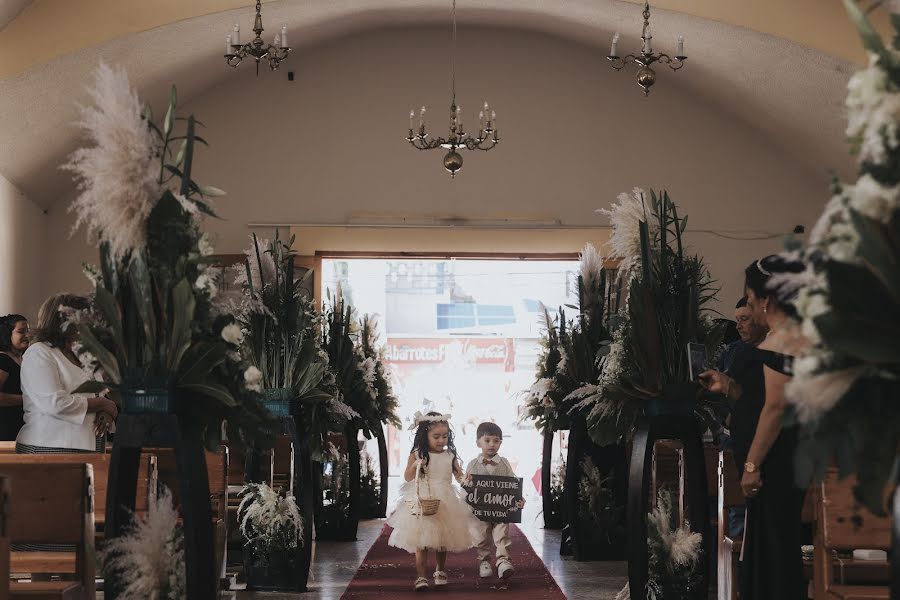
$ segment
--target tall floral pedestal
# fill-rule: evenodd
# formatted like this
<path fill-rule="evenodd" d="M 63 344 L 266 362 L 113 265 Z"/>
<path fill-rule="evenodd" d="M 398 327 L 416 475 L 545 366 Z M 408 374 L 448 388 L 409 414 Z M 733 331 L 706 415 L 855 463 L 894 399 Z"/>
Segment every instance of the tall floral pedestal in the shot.
<path fill-rule="evenodd" d="M 279 565 L 258 566 L 258 559 L 248 544 L 244 549 L 244 566 L 247 590 L 266 591 L 283 591 L 306 592 L 312 555 L 315 503 L 315 493 L 313 465 L 308 439 L 298 434 L 302 429 L 300 406 L 289 391 L 273 390 L 266 393 L 264 405 L 279 421 L 281 435 L 287 435 L 291 440 L 293 451 L 293 461 L 291 469 L 291 490 L 303 520 L 302 546 Z M 261 482 L 261 450 L 255 447 L 247 456 L 245 478 L 246 482 Z"/>
<path fill-rule="evenodd" d="M 571 554 L 577 561 L 600 560 L 622 560 L 625 556 L 624 539 L 610 531 L 601 531 L 592 514 L 585 514 L 586 507 L 579 497 L 580 482 L 583 476 L 582 461 L 589 457 L 603 478 L 612 477 L 613 505 L 621 506 L 625 501 L 625 459 L 623 447 L 619 445 L 601 447 L 593 443 L 588 434 L 584 415 L 571 416 L 568 443 L 565 489 L 563 501 L 566 524 L 563 533 L 560 552 L 565 555 L 570 548 Z"/>
<path fill-rule="evenodd" d="M 321 488 L 316 498 L 316 539 L 332 541 L 356 541 L 360 514 L 360 452 L 358 438 L 359 429 L 352 423 L 347 425 L 343 434 L 331 434 L 332 441 L 342 454 L 346 453 L 348 475 L 347 490 L 348 494 L 346 503 L 339 497 L 333 497 L 330 504 L 325 504 L 323 495 L 334 492 L 334 486 L 329 490 Z M 339 477 L 343 480 L 342 474 L 338 473 L 338 463 L 332 463 L 332 477 Z M 324 473 L 324 465 L 319 465 L 320 473 Z"/>
<path fill-rule="evenodd" d="M 556 431 L 548 427 L 543 434 L 543 444 L 541 470 L 541 483 L 542 509 L 545 529 L 561 529 L 565 524 L 562 501 L 556 501 L 552 496 L 552 470 L 553 444 Z"/>
<path fill-rule="evenodd" d="M 131 521 L 135 505 L 139 464 L 142 447 L 172 448 L 177 462 L 181 516 L 183 521 L 187 600 L 215 600 L 217 596 L 217 576 L 214 557 L 213 530 L 207 467 L 200 428 L 179 418 L 173 411 L 173 395 L 163 392 L 123 393 L 123 412 L 118 416 L 110 464 L 106 509 L 105 537 L 109 539 L 123 535 Z M 120 590 L 115 581 L 107 581 L 104 593 L 107 599 L 119 598 Z"/>
<path fill-rule="evenodd" d="M 639 421 L 633 440 L 629 469 L 627 511 L 626 516 L 628 569 L 630 593 L 633 598 L 645 598 L 648 572 L 647 516 L 652 507 L 650 497 L 653 492 L 653 454 L 657 440 L 672 440 L 681 443 L 683 455 L 684 496 L 678 502 L 685 506 L 691 530 L 702 534 L 707 520 L 707 488 L 702 439 L 693 411 L 693 402 L 690 398 L 691 393 L 686 386 L 684 390 L 676 390 L 658 403 L 652 403 L 648 410 L 648 415 Z M 702 583 L 695 591 L 694 599 L 705 600 L 707 596 L 708 579 L 706 569 L 702 568 Z"/>

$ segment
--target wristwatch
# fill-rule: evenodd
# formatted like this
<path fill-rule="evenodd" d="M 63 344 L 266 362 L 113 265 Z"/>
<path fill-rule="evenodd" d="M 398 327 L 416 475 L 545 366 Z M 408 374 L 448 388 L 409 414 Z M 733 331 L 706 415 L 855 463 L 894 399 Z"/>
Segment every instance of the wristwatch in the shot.
<path fill-rule="evenodd" d="M 758 471 L 758 466 L 753 463 L 748 461 L 744 463 L 744 468 L 745 472 L 749 473 L 753 473 Z"/>

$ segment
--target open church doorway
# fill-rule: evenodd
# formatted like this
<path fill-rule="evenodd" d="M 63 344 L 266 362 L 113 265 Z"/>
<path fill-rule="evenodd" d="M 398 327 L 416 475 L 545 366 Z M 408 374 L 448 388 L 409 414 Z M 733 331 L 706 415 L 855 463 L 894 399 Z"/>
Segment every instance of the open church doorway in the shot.
<path fill-rule="evenodd" d="M 482 421 L 495 421 L 505 433 L 501 453 L 508 458 L 524 482 L 525 495 L 533 515 L 540 511 L 542 438 L 532 421 L 523 421 L 524 393 L 534 384 L 536 364 L 541 353 L 541 336 L 545 328 L 543 306 L 555 317 L 560 306 L 577 304 L 578 255 L 552 259 L 412 257 L 379 258 L 367 257 L 322 257 L 321 271 L 324 301 L 340 287 L 345 299 L 361 314 L 378 315 L 379 343 L 385 347 L 385 362 L 390 368 L 394 393 L 399 401 L 400 429 L 390 426 L 386 430 L 389 471 L 389 503 L 395 499 L 412 442 L 410 427 L 414 413 L 433 410 L 451 414 L 457 450 L 465 463 L 477 456 L 476 427 Z M 377 441 L 371 440 L 364 445 L 363 474 L 367 461 L 374 477 L 379 473 Z M 553 462 L 560 461 L 565 452 L 563 435 L 558 435 Z"/>

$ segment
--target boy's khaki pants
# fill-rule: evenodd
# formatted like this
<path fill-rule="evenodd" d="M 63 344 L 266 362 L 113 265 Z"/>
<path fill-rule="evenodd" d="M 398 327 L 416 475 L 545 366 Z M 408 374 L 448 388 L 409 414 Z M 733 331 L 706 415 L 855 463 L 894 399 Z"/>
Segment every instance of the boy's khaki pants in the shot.
<path fill-rule="evenodd" d="M 502 523 L 482 522 L 483 530 L 481 540 L 477 546 L 478 561 L 490 560 L 492 544 L 496 549 L 495 555 L 497 562 L 501 559 L 509 559 L 509 548 L 510 544 L 509 533 L 509 527 L 507 523 Z"/>

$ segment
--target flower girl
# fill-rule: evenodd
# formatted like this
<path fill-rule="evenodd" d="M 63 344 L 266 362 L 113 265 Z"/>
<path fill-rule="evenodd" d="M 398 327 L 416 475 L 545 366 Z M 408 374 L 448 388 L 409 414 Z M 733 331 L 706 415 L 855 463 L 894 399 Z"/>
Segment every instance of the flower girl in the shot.
<path fill-rule="evenodd" d="M 413 447 L 404 475 L 405 481 L 400 490 L 400 501 L 387 523 L 393 528 L 388 544 L 416 554 L 416 592 L 430 589 L 426 574 L 428 566 L 428 550 L 435 551 L 437 566 L 433 575 L 435 587 L 447 585 L 446 560 L 448 551 L 463 551 L 473 547 L 480 541 L 482 524 L 473 514 L 465 499 L 467 494 L 452 481 L 462 482 L 463 476 L 449 424 L 450 415 L 430 412 L 425 415 L 417 413 L 412 427 L 416 430 Z"/>

